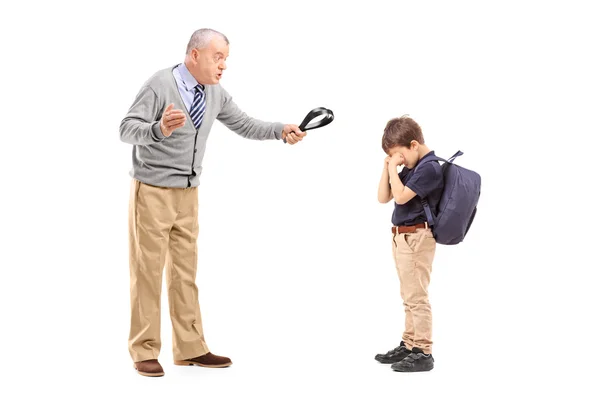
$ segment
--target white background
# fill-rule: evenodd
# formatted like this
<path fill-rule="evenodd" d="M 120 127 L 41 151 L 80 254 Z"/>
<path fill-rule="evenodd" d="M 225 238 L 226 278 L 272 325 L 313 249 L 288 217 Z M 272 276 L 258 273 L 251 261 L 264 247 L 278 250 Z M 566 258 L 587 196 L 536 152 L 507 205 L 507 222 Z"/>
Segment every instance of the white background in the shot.
<path fill-rule="evenodd" d="M 598 268 L 597 164 L 599 95 L 598 16 L 589 2 L 382 2 L 183 2 L 39 2 L 3 2 L 0 10 L 1 64 L 1 197 L 0 360 L 1 398 L 183 398 L 225 399 L 530 398 L 551 395 L 598 399 Z M 299 124 L 308 111 L 320 105 L 334 110 L 335 122 L 309 134 L 300 145 L 244 140 L 217 123 L 210 134 L 201 182 L 198 284 L 206 337 L 213 353 L 232 357 L 234 365 L 221 371 L 172 365 L 170 322 L 164 296 L 161 361 L 167 374 L 161 379 L 142 378 L 133 370 L 127 349 L 129 322 L 129 284 L 127 234 L 131 147 L 119 141 L 118 127 L 143 82 L 157 70 L 182 62 L 190 34 L 203 26 L 223 31 L 231 41 L 229 63 L 222 82 L 242 109 L 255 118 Z M 458 163 L 482 174 L 483 186 L 478 215 L 464 244 L 438 247 L 430 289 L 434 318 L 434 370 L 429 373 L 401 375 L 372 360 L 375 354 L 397 346 L 404 325 L 398 281 L 391 255 L 390 222 L 393 204 L 380 205 L 375 198 L 384 156 L 379 142 L 387 120 L 408 113 L 421 125 L 427 142 L 441 157 L 464 151 Z"/>

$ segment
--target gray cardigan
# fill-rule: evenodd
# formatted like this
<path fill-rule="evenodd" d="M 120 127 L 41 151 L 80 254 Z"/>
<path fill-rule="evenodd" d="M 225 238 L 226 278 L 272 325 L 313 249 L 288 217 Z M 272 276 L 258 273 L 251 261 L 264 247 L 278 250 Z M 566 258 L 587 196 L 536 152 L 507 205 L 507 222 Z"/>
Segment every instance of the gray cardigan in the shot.
<path fill-rule="evenodd" d="M 147 80 L 140 90 L 120 126 L 120 137 L 123 142 L 134 145 L 132 155 L 133 167 L 129 174 L 135 179 L 154 186 L 167 187 L 198 187 L 207 139 L 213 122 L 217 119 L 231 130 L 245 138 L 258 140 L 281 139 L 284 124 L 277 122 L 265 122 L 250 117 L 238 108 L 227 91 L 220 84 L 212 85 L 205 85 L 206 101 L 206 109 L 201 126 L 196 130 L 179 92 L 173 73 L 175 66 L 159 71 Z M 186 114 L 185 126 L 174 131 L 169 137 L 165 137 L 160 130 L 160 121 L 163 111 L 170 103 L 174 103 L 174 108 L 183 110 Z"/>

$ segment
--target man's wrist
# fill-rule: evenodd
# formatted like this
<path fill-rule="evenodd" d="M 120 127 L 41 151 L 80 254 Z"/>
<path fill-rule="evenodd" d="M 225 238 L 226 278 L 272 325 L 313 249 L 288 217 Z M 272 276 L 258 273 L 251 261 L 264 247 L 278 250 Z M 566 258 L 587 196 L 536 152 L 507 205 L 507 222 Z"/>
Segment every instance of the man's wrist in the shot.
<path fill-rule="evenodd" d="M 273 129 L 275 136 L 276 139 L 279 140 L 283 139 L 285 135 L 284 136 L 284 132 L 285 124 L 278 122 L 277 122 L 273 124 Z"/>
<path fill-rule="evenodd" d="M 162 125 L 159 121 L 154 123 L 151 127 L 151 132 L 152 130 L 153 135 L 157 141 L 161 141 L 167 137 L 164 133 L 162 129 Z"/>

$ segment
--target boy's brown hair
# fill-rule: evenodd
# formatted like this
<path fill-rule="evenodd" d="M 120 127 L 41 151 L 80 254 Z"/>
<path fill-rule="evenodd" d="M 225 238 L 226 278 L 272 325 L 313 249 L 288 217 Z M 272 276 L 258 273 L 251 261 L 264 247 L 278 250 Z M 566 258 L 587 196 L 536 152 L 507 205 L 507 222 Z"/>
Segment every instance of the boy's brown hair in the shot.
<path fill-rule="evenodd" d="M 411 140 L 415 140 L 420 144 L 424 144 L 424 138 L 420 126 L 411 118 L 406 115 L 401 116 L 403 117 L 391 119 L 387 124 L 384 130 L 382 141 L 382 148 L 387 153 L 389 149 L 398 146 L 410 147 Z"/>

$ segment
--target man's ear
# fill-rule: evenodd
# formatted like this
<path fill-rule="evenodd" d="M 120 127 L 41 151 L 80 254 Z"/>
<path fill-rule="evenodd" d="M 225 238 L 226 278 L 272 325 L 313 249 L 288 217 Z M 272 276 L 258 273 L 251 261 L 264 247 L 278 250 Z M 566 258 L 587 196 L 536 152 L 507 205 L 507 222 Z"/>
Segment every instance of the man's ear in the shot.
<path fill-rule="evenodd" d="M 419 146 L 419 142 L 415 140 L 412 140 L 411 143 L 411 150 L 415 151 L 418 150 Z"/>
<path fill-rule="evenodd" d="M 191 52 L 192 59 L 197 63 L 199 58 L 199 50 L 195 48 L 193 48 Z"/>

